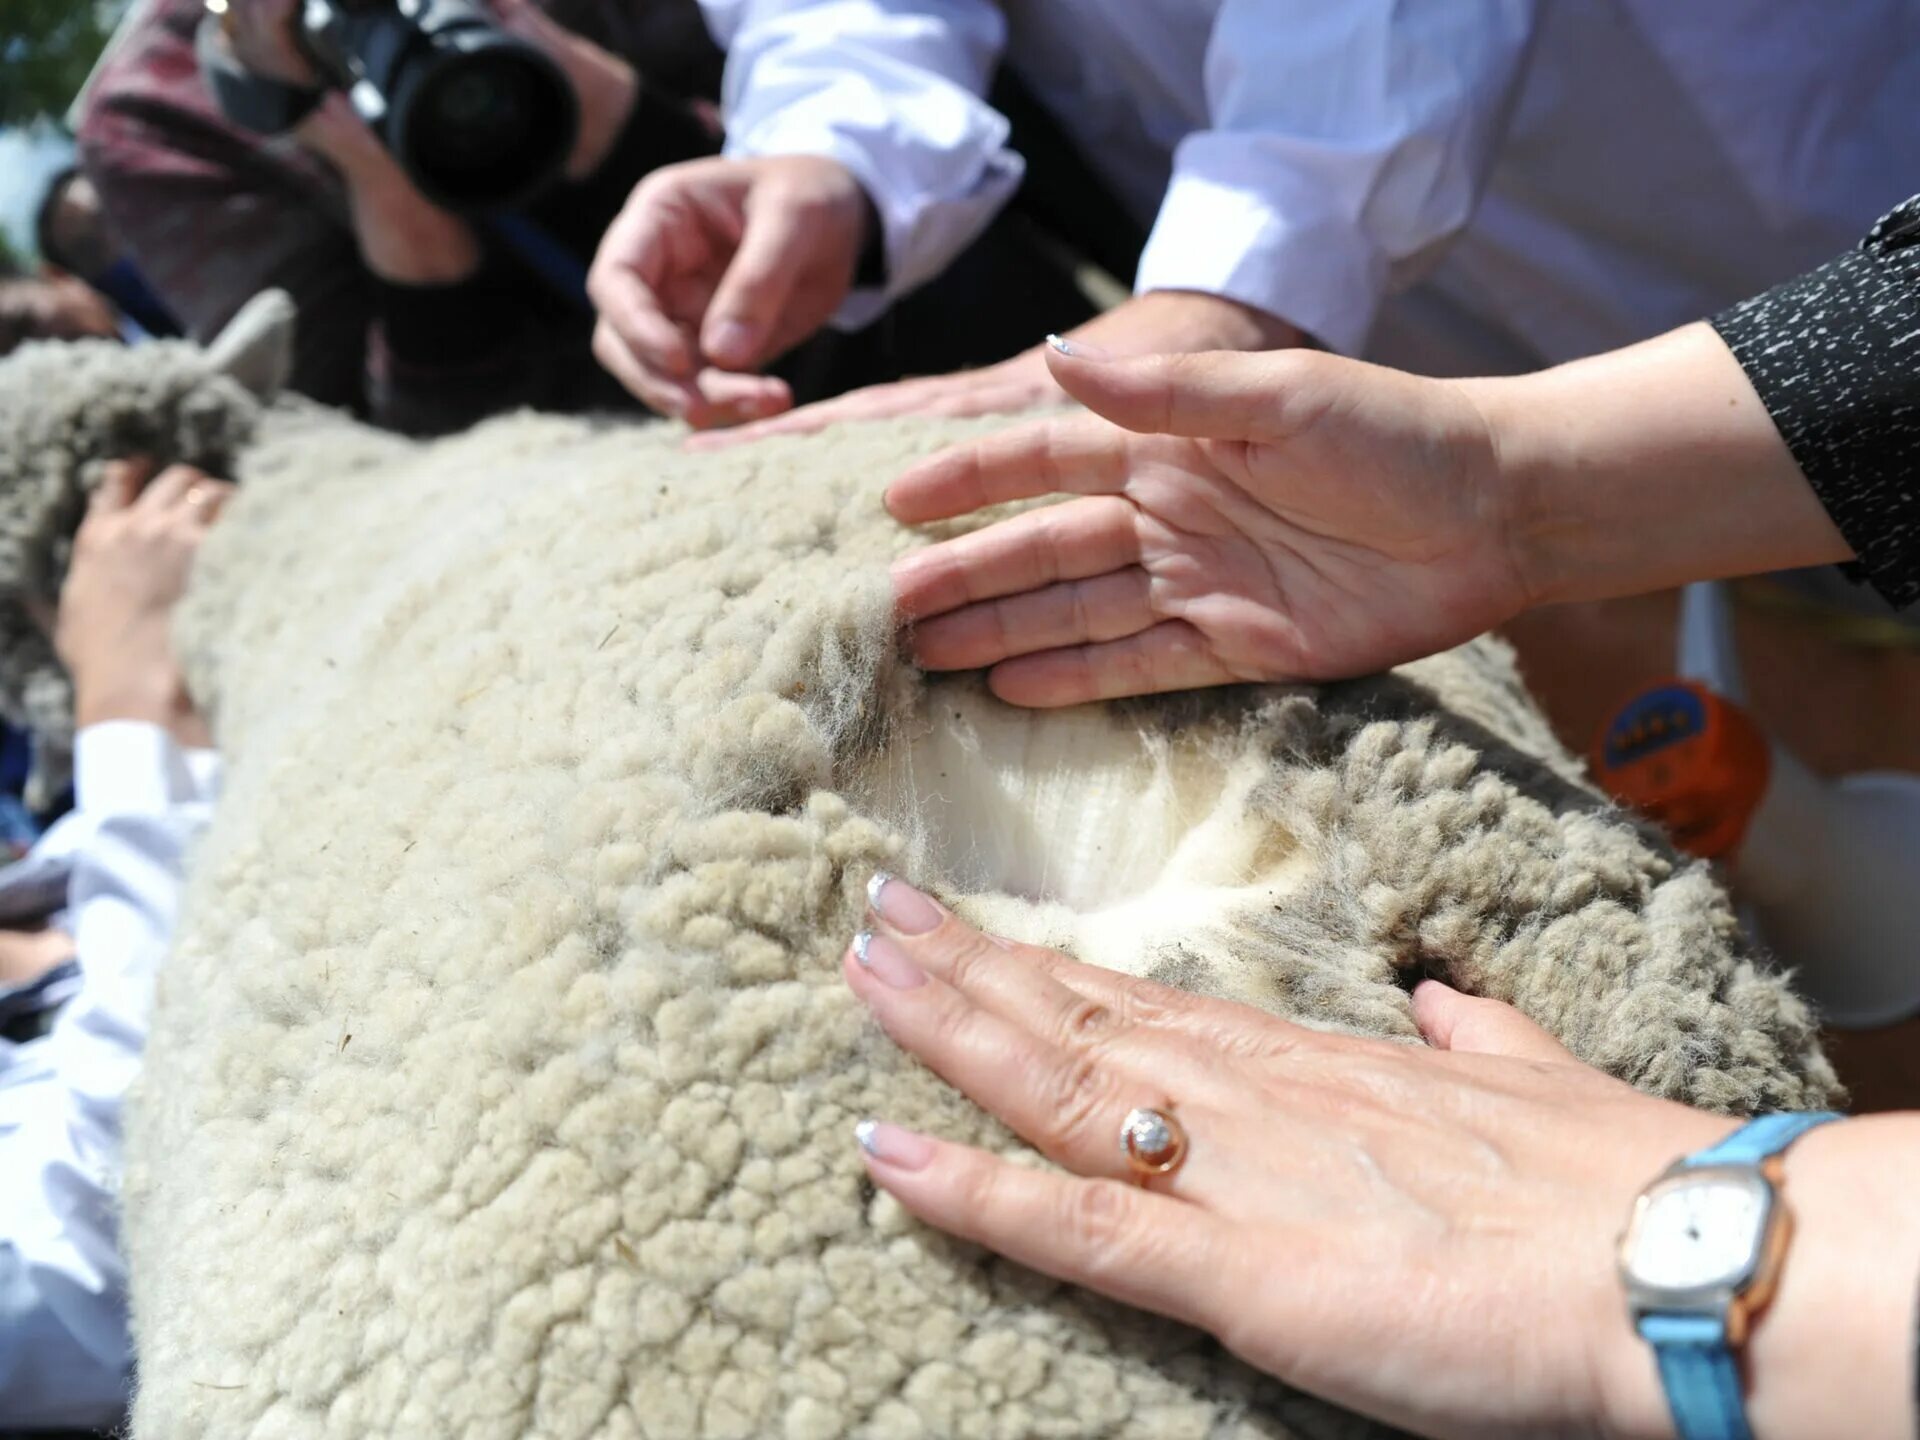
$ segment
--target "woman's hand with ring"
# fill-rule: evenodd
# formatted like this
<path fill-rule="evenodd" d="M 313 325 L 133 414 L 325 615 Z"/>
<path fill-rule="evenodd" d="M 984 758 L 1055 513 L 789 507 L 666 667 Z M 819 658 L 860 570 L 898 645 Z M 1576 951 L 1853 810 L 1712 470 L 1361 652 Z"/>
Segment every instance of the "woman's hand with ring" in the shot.
<path fill-rule="evenodd" d="M 874 884 L 875 929 L 847 952 L 846 979 L 890 1036 L 1070 1173 L 1035 1169 L 874 1120 L 859 1131 L 873 1179 L 915 1216 L 1034 1268 L 1211 1331 L 1248 1362 L 1332 1401 L 1425 1434 L 1479 1436 L 1569 1431 L 1663 1434 L 1667 1418 L 1651 1359 L 1630 1327 L 1614 1267 L 1613 1244 L 1638 1189 L 1672 1160 L 1728 1133 L 1733 1122 L 1644 1095 L 1582 1064 L 1516 1010 L 1426 981 L 1411 999 L 1428 1047 L 1317 1032 L 1242 1005 L 1207 999 L 980 934 L 898 879 Z M 1138 1106 L 1172 1116 L 1189 1147 L 1169 1174 L 1139 1176 L 1121 1149 L 1122 1126 Z"/>

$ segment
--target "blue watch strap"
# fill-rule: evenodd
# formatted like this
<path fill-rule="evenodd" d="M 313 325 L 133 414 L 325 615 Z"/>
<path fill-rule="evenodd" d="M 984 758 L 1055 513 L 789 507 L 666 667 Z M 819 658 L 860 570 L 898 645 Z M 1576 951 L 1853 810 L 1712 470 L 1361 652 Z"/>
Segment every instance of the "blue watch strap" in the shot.
<path fill-rule="evenodd" d="M 1728 1341 L 1725 1315 L 1649 1311 L 1637 1319 L 1638 1332 L 1652 1348 L 1680 1440 L 1751 1440 L 1738 1366 Z M 1782 1151 L 1806 1131 L 1843 1117 L 1834 1112 L 1777 1112 L 1755 1118 L 1718 1143 L 1683 1159 L 1675 1168 L 1681 1170 L 1716 1165 L 1757 1165 Z"/>
<path fill-rule="evenodd" d="M 1716 1316 L 1673 1314 L 1646 1314 L 1639 1321 L 1639 1333 L 1653 1348 L 1664 1389 L 1680 1440 L 1751 1440 L 1739 1373 L 1732 1351 L 1726 1344 L 1724 1321 Z"/>
<path fill-rule="evenodd" d="M 1802 1134 L 1820 1125 L 1843 1118 L 1838 1113 L 1827 1111 L 1775 1112 L 1756 1117 L 1720 1142 L 1682 1160 L 1680 1169 L 1719 1164 L 1757 1164 L 1783 1150 Z"/>

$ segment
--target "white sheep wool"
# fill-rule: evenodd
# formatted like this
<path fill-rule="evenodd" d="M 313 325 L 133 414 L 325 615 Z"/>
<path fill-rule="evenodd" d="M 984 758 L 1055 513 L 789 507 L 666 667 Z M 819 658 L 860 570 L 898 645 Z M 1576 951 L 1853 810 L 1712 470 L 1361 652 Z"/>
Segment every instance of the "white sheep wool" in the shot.
<path fill-rule="evenodd" d="M 196 858 L 183 931 L 161 981 L 150 1058 L 130 1121 L 126 1213 L 139 1347 L 138 1440 L 835 1440 L 1345 1437 L 1375 1429 L 1243 1368 L 1203 1335 L 1090 1297 L 922 1229 L 864 1179 L 851 1131 L 868 1114 L 1017 1153 L 1019 1143 L 883 1039 L 838 975 L 873 870 L 893 867 L 1000 931 L 1326 1026 L 1416 1041 L 1406 984 L 1423 971 L 1521 1006 L 1585 1058 L 1654 1092 L 1732 1111 L 1826 1103 L 1836 1088 L 1800 1002 L 1744 954 L 1722 889 L 1591 791 L 1522 693 L 1505 649 L 1487 641 L 1386 677 L 1322 688 L 1247 688 L 1043 715 L 1010 712 L 968 677 L 928 681 L 904 663 L 890 619 L 884 563 L 921 540 L 883 515 L 880 486 L 959 427 L 901 422 L 690 457 L 673 431 L 521 415 L 423 446 L 281 402 L 241 460 L 242 492 L 207 545 L 178 633 L 231 765 L 227 796 Z"/>

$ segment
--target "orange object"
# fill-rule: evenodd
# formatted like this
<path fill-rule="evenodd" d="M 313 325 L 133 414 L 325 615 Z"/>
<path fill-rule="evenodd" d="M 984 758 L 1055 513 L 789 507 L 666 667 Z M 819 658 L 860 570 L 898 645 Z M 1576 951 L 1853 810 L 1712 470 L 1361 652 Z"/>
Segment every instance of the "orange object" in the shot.
<path fill-rule="evenodd" d="M 1595 777 L 1613 797 L 1664 825 L 1682 850 L 1709 859 L 1727 857 L 1737 848 L 1766 790 L 1771 766 L 1770 745 L 1753 720 L 1738 706 L 1696 682 L 1675 679 L 1633 697 L 1602 728 L 1590 756 Z"/>

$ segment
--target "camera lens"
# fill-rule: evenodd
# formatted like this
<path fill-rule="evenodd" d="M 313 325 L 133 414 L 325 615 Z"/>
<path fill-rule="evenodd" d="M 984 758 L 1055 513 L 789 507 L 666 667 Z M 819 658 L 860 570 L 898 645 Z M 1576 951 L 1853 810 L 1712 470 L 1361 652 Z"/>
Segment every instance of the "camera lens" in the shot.
<path fill-rule="evenodd" d="M 576 124 L 571 92 L 545 58 L 516 45 L 494 45 L 463 52 L 446 53 L 408 98 L 402 122 L 404 159 L 411 173 L 433 199 L 457 208 L 481 209 L 510 204 L 528 195 L 558 172 L 571 146 Z"/>
<path fill-rule="evenodd" d="M 475 65 L 453 73 L 435 98 L 438 121 L 450 127 L 474 127 L 477 133 L 503 133 L 524 124 L 528 107 L 526 76 L 513 68 L 494 65 Z"/>

